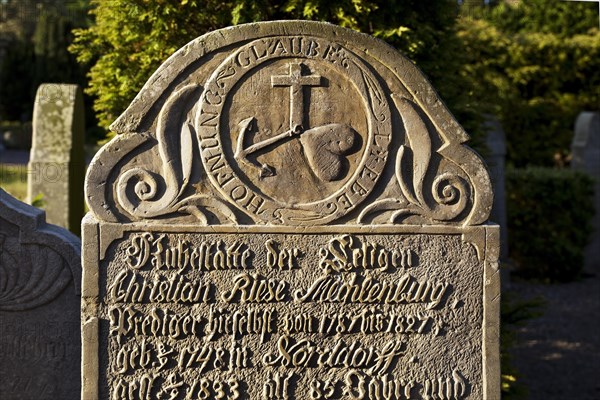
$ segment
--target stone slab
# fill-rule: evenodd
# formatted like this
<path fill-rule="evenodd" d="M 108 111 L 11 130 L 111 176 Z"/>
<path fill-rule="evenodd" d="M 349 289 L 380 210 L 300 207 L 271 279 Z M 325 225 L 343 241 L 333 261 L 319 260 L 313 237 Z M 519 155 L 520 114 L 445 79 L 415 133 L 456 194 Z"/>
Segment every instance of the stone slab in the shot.
<path fill-rule="evenodd" d="M 578 117 L 575 124 L 575 132 L 572 144 L 572 152 L 573 156 L 571 167 L 575 169 L 589 174 L 594 180 L 594 206 L 596 211 L 592 223 L 594 231 L 585 252 L 585 268 L 590 272 L 597 273 L 600 269 L 600 112 L 581 112 Z"/>
<path fill-rule="evenodd" d="M 80 375 L 81 344 L 80 339 L 80 287 L 81 277 L 80 254 L 80 240 L 66 230 L 44 223 L 44 212 L 19 201 L 0 189 L 0 383 L 0 399 L 25 400 L 36 399 L 45 400 L 78 398 L 81 390 Z"/>
<path fill-rule="evenodd" d="M 218 398 L 261 399 L 500 399 L 498 226 L 487 224 L 493 201 L 490 177 L 481 158 L 464 144 L 469 138 L 413 63 L 379 40 L 329 24 L 289 21 L 242 25 L 210 33 L 185 45 L 158 69 L 125 112 L 110 127 L 118 134 L 93 158 L 86 180 L 86 198 L 90 211 L 83 222 L 83 399 Z"/>
<path fill-rule="evenodd" d="M 38 88 L 34 105 L 33 120 L 33 141 L 28 168 L 28 202 L 30 203 L 39 195 L 43 195 L 43 202 L 47 215 L 48 222 L 67 228 L 76 234 L 80 234 L 80 221 L 84 214 L 83 185 L 85 171 L 84 150 L 84 139 L 85 129 L 83 95 L 78 85 L 62 84 L 42 84 Z"/>
<path fill-rule="evenodd" d="M 329 226 L 325 229 L 309 228 L 298 234 L 294 229 L 231 228 L 214 230 L 192 226 L 153 226 L 144 228 L 103 223 L 86 218 L 84 232 L 97 231 L 101 243 L 96 246 L 105 258 L 87 262 L 83 294 L 98 297 L 99 303 L 87 304 L 97 316 L 90 328 L 97 331 L 97 347 L 108 349 L 108 354 L 86 354 L 85 364 L 98 365 L 99 379 L 95 383 L 100 398 L 124 398 L 131 388 L 139 398 L 159 398 L 172 393 L 177 398 L 198 396 L 203 386 L 215 397 L 222 386 L 227 398 L 261 399 L 265 392 L 281 390 L 280 398 L 301 399 L 332 391 L 330 398 L 386 398 L 374 395 L 379 389 L 400 394 L 396 398 L 432 398 L 440 389 L 453 394 L 449 398 L 488 398 L 497 370 L 498 312 L 496 301 L 499 291 L 497 256 L 498 230 L 495 226 L 468 228 L 403 226 L 372 228 Z M 358 397 L 363 388 L 369 397 Z M 480 328 L 483 314 L 486 328 Z"/>

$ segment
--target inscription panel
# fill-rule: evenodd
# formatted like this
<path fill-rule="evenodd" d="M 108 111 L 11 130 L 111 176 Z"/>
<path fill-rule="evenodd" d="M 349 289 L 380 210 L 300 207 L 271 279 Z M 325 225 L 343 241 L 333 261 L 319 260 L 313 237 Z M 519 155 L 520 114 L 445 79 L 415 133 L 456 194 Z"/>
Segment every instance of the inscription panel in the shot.
<path fill-rule="evenodd" d="M 196 399 L 200 398 L 233 399 L 458 399 L 483 398 L 481 357 L 475 359 L 472 354 L 482 354 L 483 269 L 475 247 L 458 234 L 413 234 L 315 233 L 295 234 L 239 233 L 233 234 L 130 231 L 111 244 L 100 267 L 100 339 L 108 351 L 100 361 L 100 398 L 123 399 Z"/>

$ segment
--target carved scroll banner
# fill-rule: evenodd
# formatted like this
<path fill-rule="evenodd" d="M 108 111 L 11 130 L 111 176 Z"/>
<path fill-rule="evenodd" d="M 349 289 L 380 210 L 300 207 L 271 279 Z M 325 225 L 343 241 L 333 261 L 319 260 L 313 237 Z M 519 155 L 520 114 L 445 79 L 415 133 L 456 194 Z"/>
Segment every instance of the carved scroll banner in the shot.
<path fill-rule="evenodd" d="M 374 38 L 328 24 L 292 21 L 243 25 L 213 32 L 194 40 L 170 57 L 154 74 L 122 116 L 111 127 L 118 135 L 95 156 L 86 178 L 86 197 L 90 212 L 83 221 L 82 392 L 83 399 L 495 399 L 500 398 L 498 226 L 487 223 L 492 201 L 490 179 L 481 158 L 464 144 L 469 139 L 419 70 L 401 54 Z"/>

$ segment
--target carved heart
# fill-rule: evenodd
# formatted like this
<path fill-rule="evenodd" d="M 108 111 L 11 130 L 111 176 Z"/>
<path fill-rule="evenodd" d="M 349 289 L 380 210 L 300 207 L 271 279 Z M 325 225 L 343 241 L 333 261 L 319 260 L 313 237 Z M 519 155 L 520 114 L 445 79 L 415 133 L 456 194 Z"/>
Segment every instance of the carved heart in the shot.
<path fill-rule="evenodd" d="M 338 124 L 329 124 L 304 131 L 300 139 L 309 163 L 316 175 L 321 179 L 328 182 L 341 179 L 345 173 L 344 156 L 349 153 L 355 142 L 357 134 L 355 130 L 348 125 Z"/>

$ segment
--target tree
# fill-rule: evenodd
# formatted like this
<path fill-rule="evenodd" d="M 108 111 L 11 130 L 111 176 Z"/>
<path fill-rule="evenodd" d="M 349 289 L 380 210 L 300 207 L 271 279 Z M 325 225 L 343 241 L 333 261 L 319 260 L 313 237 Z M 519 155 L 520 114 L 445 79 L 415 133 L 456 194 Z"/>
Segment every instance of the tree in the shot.
<path fill-rule="evenodd" d="M 517 7 L 501 3 L 496 7 L 471 13 L 469 18 L 462 18 L 459 23 L 459 36 L 465 44 L 466 63 L 462 71 L 465 78 L 477 84 L 473 98 L 483 107 L 500 118 L 507 135 L 508 162 L 517 167 L 532 165 L 548 166 L 563 165 L 568 162 L 575 118 L 580 111 L 600 109 L 600 33 L 598 29 L 598 13 L 596 4 L 578 4 L 556 2 L 552 0 L 526 0 Z"/>
<path fill-rule="evenodd" d="M 2 59 L 0 66 L 0 119 L 4 120 L 15 121 L 22 119 L 22 115 L 27 109 L 32 107 L 34 93 L 32 93 L 32 87 L 30 78 L 34 73 L 34 55 L 30 45 L 22 40 L 15 40 Z"/>
<path fill-rule="evenodd" d="M 441 0 L 434 3 L 417 0 L 234 0 L 229 1 L 215 0 L 200 1 L 176 0 L 130 0 L 126 1 L 93 1 L 95 24 L 88 28 L 75 31 L 76 39 L 71 49 L 77 55 L 80 62 L 93 64 L 89 73 L 90 83 L 87 92 L 95 96 L 95 107 L 102 125 L 107 126 L 124 110 L 155 69 L 175 51 L 191 40 L 209 31 L 235 24 L 265 20 L 298 19 L 327 21 L 381 38 L 402 51 L 421 67 L 461 121 L 472 121 L 469 117 L 476 114 L 463 89 L 466 84 L 458 72 L 461 66 L 456 55 L 461 53 L 454 29 L 458 5 L 454 0 Z"/>
<path fill-rule="evenodd" d="M 562 38 L 570 37 L 575 35 L 586 34 L 593 28 L 598 28 L 598 5 L 594 3 L 570 2 L 550 0 L 524 0 L 517 3 L 500 2 L 494 7 L 490 8 L 491 12 L 486 13 L 486 19 L 494 26 L 504 32 L 517 33 L 533 33 L 552 34 Z"/>
<path fill-rule="evenodd" d="M 31 0 L 5 0 L 0 4 L 3 21 L 0 25 L 0 31 L 6 39 L 6 53 L 0 66 L 0 118 L 8 120 L 27 119 L 31 117 L 36 90 L 40 83 L 47 82 L 83 83 L 85 74 L 67 49 L 72 40 L 71 29 L 82 26 L 86 21 L 85 9 L 88 5 L 85 0 L 65 2 L 54 0 L 37 1 Z"/>

